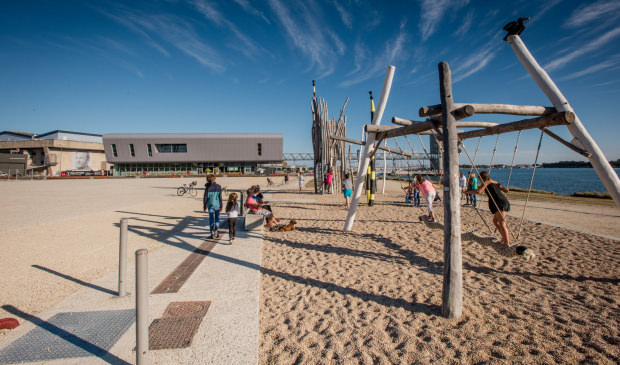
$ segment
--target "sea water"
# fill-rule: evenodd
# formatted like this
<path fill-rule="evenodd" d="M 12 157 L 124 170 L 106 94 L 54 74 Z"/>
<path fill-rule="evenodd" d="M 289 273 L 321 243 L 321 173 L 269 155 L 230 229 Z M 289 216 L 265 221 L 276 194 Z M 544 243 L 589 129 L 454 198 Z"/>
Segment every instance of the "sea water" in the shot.
<path fill-rule="evenodd" d="M 533 180 L 532 189 L 556 193 L 566 195 L 570 195 L 576 192 L 596 192 L 603 193 L 607 191 L 602 182 L 593 168 L 542 168 L 538 167 L 535 171 Z M 497 168 L 490 170 L 491 178 L 506 186 L 512 187 L 516 187 L 527 190 L 530 184 L 533 168 L 513 168 L 511 173 L 509 168 Z M 387 177 L 395 177 L 407 179 L 411 179 L 411 176 L 395 176 L 389 173 Z M 613 170 L 620 176 L 620 167 Z M 469 169 L 460 169 L 467 176 Z M 437 176 L 430 176 L 431 180 L 437 181 Z M 489 171 L 489 168 L 482 168 L 478 171 Z M 383 174 L 378 174 L 379 179 Z"/>
<path fill-rule="evenodd" d="M 532 185 L 532 189 L 567 195 L 577 192 L 605 192 L 607 191 L 601 180 L 593 168 L 536 168 Z M 510 187 L 516 187 L 528 190 L 532 176 L 533 168 L 513 168 L 511 174 L 509 168 L 504 169 L 490 169 L 490 175 L 492 179 Z M 620 175 L 620 168 L 615 168 L 616 175 Z M 470 169 L 461 169 L 461 172 L 467 174 Z M 489 169 L 479 169 L 479 171 L 489 171 Z M 510 174 L 510 183 L 507 182 Z"/>

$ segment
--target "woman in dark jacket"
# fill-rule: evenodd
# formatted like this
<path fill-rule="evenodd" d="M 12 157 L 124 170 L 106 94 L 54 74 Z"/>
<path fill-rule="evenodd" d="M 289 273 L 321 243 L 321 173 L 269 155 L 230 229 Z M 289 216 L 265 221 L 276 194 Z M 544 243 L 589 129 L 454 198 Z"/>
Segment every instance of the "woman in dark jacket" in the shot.
<path fill-rule="evenodd" d="M 510 239 L 508 229 L 506 223 L 506 212 L 510 211 L 510 204 L 504 193 L 508 193 L 509 189 L 505 187 L 498 182 L 491 179 L 489 173 L 485 171 L 481 171 L 480 176 L 482 183 L 477 189 L 471 189 L 466 192 L 468 194 L 479 194 L 484 191 L 488 198 L 489 209 L 494 216 L 492 221 L 500 233 L 502 240 L 502 245 L 508 247 L 510 246 Z"/>

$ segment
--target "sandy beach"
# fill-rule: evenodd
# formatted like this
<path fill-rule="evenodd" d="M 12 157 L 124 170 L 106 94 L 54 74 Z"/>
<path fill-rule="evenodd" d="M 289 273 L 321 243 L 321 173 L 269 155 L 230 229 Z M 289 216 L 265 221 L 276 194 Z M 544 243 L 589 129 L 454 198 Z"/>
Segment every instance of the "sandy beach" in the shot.
<path fill-rule="evenodd" d="M 617 363 L 619 359 L 620 210 L 610 207 L 533 202 L 528 208 L 519 243 L 534 249 L 538 257 L 531 261 L 504 258 L 474 242 L 463 242 L 464 307 L 462 318 L 450 321 L 441 316 L 443 232 L 423 225 L 418 218 L 426 210 L 405 205 L 398 182 L 388 182 L 385 194 L 377 194 L 375 206 L 361 204 L 352 232 L 342 233 L 345 215 L 342 195 L 314 195 L 308 184 L 303 194 L 297 194 L 295 180 L 266 194 L 282 223 L 294 218 L 298 222 L 296 231 L 264 233 L 260 293 L 260 363 L 551 363 Z M 118 268 L 118 226 L 120 218 L 130 218 L 129 253 L 143 247 L 153 251 L 165 245 L 182 243 L 182 231 L 189 226 L 195 228 L 204 221 L 200 191 L 197 197 L 177 197 L 176 187 L 194 180 L 202 187 L 203 179 L 150 179 L 137 179 L 18 181 L 0 181 L 1 209 L 0 246 L 3 253 L 0 268 L 1 306 L 9 305 L 36 316 L 88 283 Z M 266 178 L 219 178 L 217 182 L 233 190 L 260 183 L 265 191 Z M 474 230 L 480 234 L 488 233 L 471 208 L 462 208 L 463 231 Z M 514 201 L 509 228 L 518 229 L 523 202 Z M 0 318 L 12 316 L 0 307 Z M 490 213 L 482 212 L 490 223 Z M 436 209 L 443 218 L 441 205 Z"/>

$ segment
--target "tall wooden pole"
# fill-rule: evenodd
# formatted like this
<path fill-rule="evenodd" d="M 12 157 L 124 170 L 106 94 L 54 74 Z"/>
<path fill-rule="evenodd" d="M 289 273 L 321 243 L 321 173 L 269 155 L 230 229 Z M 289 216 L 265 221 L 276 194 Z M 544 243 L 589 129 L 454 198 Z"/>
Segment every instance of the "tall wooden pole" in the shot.
<path fill-rule="evenodd" d="M 368 167 L 371 155 L 374 153 L 373 148 L 375 140 L 375 134 L 368 134 L 363 151 L 363 157 L 362 161 L 358 167 L 358 174 L 355 185 L 350 208 L 342 231 L 351 231 L 355 217 L 359 201 L 362 193 L 364 181 L 366 176 L 366 171 Z M 390 65 L 387 68 L 381 96 L 379 102 L 378 109 L 374 116 L 372 123 L 374 125 L 379 125 L 381 120 L 389 94 L 395 69 L 395 67 Z"/>
<path fill-rule="evenodd" d="M 444 260 L 443 275 L 442 308 L 443 315 L 452 319 L 459 318 L 462 313 L 463 294 L 462 289 L 462 269 L 460 217 L 460 191 L 458 179 L 459 171 L 459 163 L 458 158 L 456 121 L 452 113 L 454 109 L 451 82 L 451 72 L 449 66 L 445 61 L 439 64 L 440 93 L 442 108 L 442 117 L 444 122 L 442 127 L 444 155 L 443 165 L 444 175 L 444 215 L 445 219 L 444 230 Z"/>
<path fill-rule="evenodd" d="M 618 208 L 620 208 L 620 179 L 611 166 L 605 157 L 602 151 L 594 140 L 589 134 L 581 122 L 577 114 L 573 123 L 568 125 L 568 129 L 578 143 L 577 144 L 591 154 L 589 160 L 609 193 L 612 197 Z M 513 50 L 521 62 L 541 89 L 546 95 L 558 112 L 568 111 L 569 112 L 575 112 L 568 101 L 543 68 L 540 66 L 522 41 L 518 34 L 513 34 L 506 37 Z"/>

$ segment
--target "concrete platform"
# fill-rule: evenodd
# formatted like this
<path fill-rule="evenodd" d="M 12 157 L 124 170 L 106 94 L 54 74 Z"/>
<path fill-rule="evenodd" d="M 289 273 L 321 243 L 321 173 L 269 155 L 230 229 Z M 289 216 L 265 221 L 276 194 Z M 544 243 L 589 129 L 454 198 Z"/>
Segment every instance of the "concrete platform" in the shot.
<path fill-rule="evenodd" d="M 171 302 L 197 302 L 209 301 L 210 305 L 193 337 L 191 347 L 149 351 L 149 363 L 156 364 L 256 364 L 258 360 L 258 309 L 262 238 L 262 230 L 251 231 L 237 230 L 238 237 L 235 243 L 230 246 L 227 229 L 220 229 L 221 238 L 176 293 L 149 294 L 149 324 L 162 316 Z M 7 306 L 2 307 L 17 317 L 22 317 L 20 326 L 0 338 L 0 364 L 24 363 L 35 364 L 135 364 L 135 319 L 126 316 L 134 317 L 135 301 L 133 294 L 135 286 L 135 268 L 132 261 L 127 268 L 127 287 L 130 294 L 124 298 L 110 294 L 117 291 L 119 273 L 113 272 L 64 299 L 52 308 L 35 316 Z M 155 288 L 206 240 L 195 232 L 177 232 L 183 239 L 182 244 L 164 246 L 148 254 L 149 277 L 149 293 Z M 105 327 L 119 330 L 117 334 L 96 340 L 93 336 Z M 36 351 L 25 351 L 22 346 L 37 346 L 37 356 L 32 355 Z M 68 321 L 60 320 L 68 317 L 74 318 Z"/>

